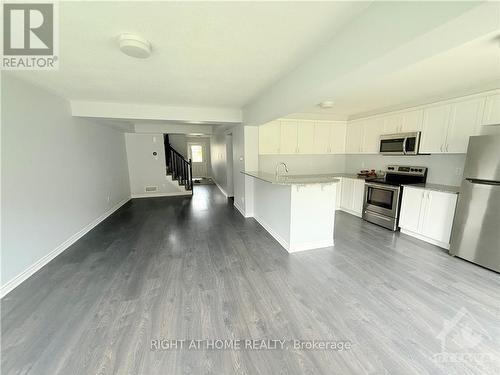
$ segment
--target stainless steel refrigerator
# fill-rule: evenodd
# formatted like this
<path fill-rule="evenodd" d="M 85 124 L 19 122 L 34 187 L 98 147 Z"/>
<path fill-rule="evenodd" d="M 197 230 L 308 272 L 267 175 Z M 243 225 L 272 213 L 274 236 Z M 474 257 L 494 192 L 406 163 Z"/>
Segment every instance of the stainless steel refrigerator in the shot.
<path fill-rule="evenodd" d="M 454 222 L 450 247 L 450 254 L 460 257 L 500 273 L 500 135 L 470 136 L 464 171 L 464 179 L 461 186 Z"/>

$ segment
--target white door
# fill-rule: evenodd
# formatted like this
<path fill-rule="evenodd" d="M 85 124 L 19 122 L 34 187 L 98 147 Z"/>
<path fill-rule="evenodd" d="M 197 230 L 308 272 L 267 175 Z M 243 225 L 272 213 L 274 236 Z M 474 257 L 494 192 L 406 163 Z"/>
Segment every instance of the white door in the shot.
<path fill-rule="evenodd" d="M 341 204 L 340 205 L 342 209 L 351 210 L 352 210 L 353 199 L 353 195 L 354 183 L 353 179 L 347 178 L 342 178 L 341 182 L 342 186 Z"/>
<path fill-rule="evenodd" d="M 280 148 L 280 154 L 293 154 L 297 153 L 297 122 L 289 120 L 282 120 L 281 123 Z"/>
<path fill-rule="evenodd" d="M 204 143 L 188 142 L 188 157 L 192 162 L 192 171 L 193 177 L 208 177 L 207 168 L 206 149 Z"/>
<path fill-rule="evenodd" d="M 450 121 L 447 136 L 445 151 L 451 153 L 466 153 L 469 139 L 469 137 L 478 134 L 482 113 L 483 115 L 484 102 L 484 98 L 479 98 L 455 103 L 452 105 Z"/>
<path fill-rule="evenodd" d="M 280 150 L 280 121 L 274 121 L 263 125 L 259 126 L 259 154 L 279 154 Z"/>
<path fill-rule="evenodd" d="M 411 111 L 403 113 L 403 122 L 400 128 L 401 133 L 402 132 L 412 132 L 421 131 L 422 129 L 423 114 L 423 110 L 414 110 L 416 111 Z"/>
<path fill-rule="evenodd" d="M 357 121 L 347 125 L 346 144 L 346 150 L 345 150 L 347 154 L 357 154 L 361 152 L 362 145 L 363 131 L 363 121 Z"/>
<path fill-rule="evenodd" d="M 399 226 L 404 229 L 414 232 L 419 232 L 420 226 L 420 217 L 422 209 L 422 204 L 424 196 L 426 191 L 422 189 L 416 189 L 407 187 L 403 187 L 403 193 L 400 214 Z"/>
<path fill-rule="evenodd" d="M 364 122 L 363 127 L 363 135 L 362 152 L 365 153 L 375 154 L 379 152 L 380 136 L 383 131 L 383 120 L 379 118 L 372 118 Z"/>
<path fill-rule="evenodd" d="M 341 205 L 342 193 L 342 182 L 343 178 L 341 177 L 340 176 L 339 181 L 336 185 L 336 210 L 340 209 Z"/>
<path fill-rule="evenodd" d="M 346 123 L 334 123 L 331 125 L 330 142 L 330 153 L 337 154 L 344 154 L 346 145 Z"/>
<path fill-rule="evenodd" d="M 352 210 L 358 214 L 360 215 L 362 214 L 364 199 L 364 195 L 365 181 L 362 179 L 352 179 L 354 188 L 353 189 L 353 195 Z"/>
<path fill-rule="evenodd" d="M 383 118 L 383 133 L 386 134 L 391 134 L 400 133 L 403 125 L 404 119 L 404 115 L 400 113 L 401 114 L 395 114 L 387 116 Z"/>
<path fill-rule="evenodd" d="M 297 134 L 297 153 L 304 154 L 314 154 L 314 122 L 310 121 L 301 121 L 298 123 Z"/>
<path fill-rule="evenodd" d="M 444 243 L 449 243 L 457 198 L 457 194 L 453 194 L 436 191 L 425 191 L 425 199 L 427 200 L 425 216 L 422 219 L 422 228 L 421 233 L 425 236 Z"/>
<path fill-rule="evenodd" d="M 420 147 L 420 153 L 445 153 L 446 136 L 450 117 L 451 105 L 447 104 L 448 105 L 443 105 L 431 107 L 424 110 L 424 114 L 422 132 L 422 137 Z"/>
<path fill-rule="evenodd" d="M 319 154 L 327 154 L 331 152 L 330 143 L 330 134 L 332 126 L 328 123 L 323 123 L 317 122 L 314 127 L 314 153 Z"/>
<path fill-rule="evenodd" d="M 500 93 L 486 97 L 486 100 L 484 114 L 482 121 L 482 125 L 500 124 Z"/>

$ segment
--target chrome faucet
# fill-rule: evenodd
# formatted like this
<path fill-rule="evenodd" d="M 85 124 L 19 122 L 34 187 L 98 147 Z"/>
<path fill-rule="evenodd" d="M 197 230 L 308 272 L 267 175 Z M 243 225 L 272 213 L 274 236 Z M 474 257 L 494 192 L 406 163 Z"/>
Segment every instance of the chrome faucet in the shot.
<path fill-rule="evenodd" d="M 287 166 L 286 163 L 282 162 L 281 162 L 276 165 L 275 173 L 275 177 L 278 178 L 279 176 L 279 167 L 283 165 L 285 169 L 285 172 L 288 173 L 289 171 Z"/>

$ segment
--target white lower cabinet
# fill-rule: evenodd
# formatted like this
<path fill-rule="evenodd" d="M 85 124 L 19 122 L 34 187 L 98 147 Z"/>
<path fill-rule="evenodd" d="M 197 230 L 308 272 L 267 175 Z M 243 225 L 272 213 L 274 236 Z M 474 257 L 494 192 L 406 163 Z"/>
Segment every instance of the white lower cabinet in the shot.
<path fill-rule="evenodd" d="M 449 244 L 457 199 L 457 194 L 445 192 L 409 187 L 404 187 L 400 215 L 399 225 L 402 232 L 444 248 L 449 249 Z"/>
<path fill-rule="evenodd" d="M 364 180 L 362 179 L 343 177 L 341 180 L 341 188 L 340 209 L 347 212 L 355 215 L 361 217 L 362 213 L 364 197 Z"/>

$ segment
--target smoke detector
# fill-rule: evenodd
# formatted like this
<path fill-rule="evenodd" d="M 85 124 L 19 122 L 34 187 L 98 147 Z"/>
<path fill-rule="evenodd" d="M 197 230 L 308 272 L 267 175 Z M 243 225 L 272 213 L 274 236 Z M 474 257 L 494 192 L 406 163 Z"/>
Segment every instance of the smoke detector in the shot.
<path fill-rule="evenodd" d="M 148 58 L 151 54 L 151 45 L 149 41 L 135 34 L 128 33 L 124 33 L 118 36 L 118 41 L 120 50 L 125 54 L 132 57 L 139 58 Z"/>
<path fill-rule="evenodd" d="M 319 107 L 323 109 L 325 109 L 332 108 L 334 104 L 334 102 L 332 101 L 326 100 L 328 101 L 324 101 L 318 104 Z"/>

